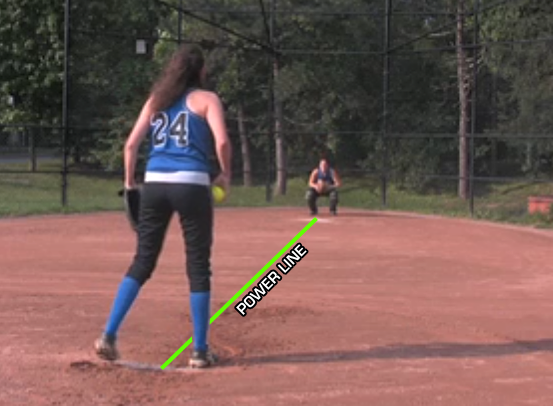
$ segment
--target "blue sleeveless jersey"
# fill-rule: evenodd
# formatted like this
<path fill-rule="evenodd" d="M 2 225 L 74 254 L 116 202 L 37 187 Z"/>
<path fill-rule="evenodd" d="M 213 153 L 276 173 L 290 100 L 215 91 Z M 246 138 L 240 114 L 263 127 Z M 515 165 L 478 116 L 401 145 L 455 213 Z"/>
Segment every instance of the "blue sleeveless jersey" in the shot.
<path fill-rule="evenodd" d="M 146 172 L 153 173 L 195 172 L 210 173 L 210 156 L 213 147 L 211 130 L 205 119 L 189 110 L 186 104 L 187 95 L 192 91 L 190 90 L 177 102 L 166 110 L 153 114 L 150 119 L 151 147 L 147 164 Z"/>
<path fill-rule="evenodd" d="M 324 172 L 319 168 L 318 167 L 317 180 L 322 180 L 329 183 L 333 185 L 334 183 L 334 174 L 332 169 L 329 169 L 326 173 Z"/>

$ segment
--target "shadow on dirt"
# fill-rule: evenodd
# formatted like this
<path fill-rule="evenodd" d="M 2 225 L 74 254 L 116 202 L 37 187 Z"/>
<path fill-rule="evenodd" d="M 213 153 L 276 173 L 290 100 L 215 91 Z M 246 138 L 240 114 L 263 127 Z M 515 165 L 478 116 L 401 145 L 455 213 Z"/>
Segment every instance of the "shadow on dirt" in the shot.
<path fill-rule="evenodd" d="M 394 345 L 374 348 L 366 350 L 326 352 L 298 353 L 252 357 L 239 360 L 241 365 L 250 365 L 272 363 L 310 363 L 356 361 L 375 359 L 417 359 L 440 358 L 477 358 L 498 357 L 549 351 L 553 351 L 553 339 L 544 339 L 536 341 L 516 341 L 507 343 L 489 344 L 454 343 L 435 343 L 415 345 Z"/>

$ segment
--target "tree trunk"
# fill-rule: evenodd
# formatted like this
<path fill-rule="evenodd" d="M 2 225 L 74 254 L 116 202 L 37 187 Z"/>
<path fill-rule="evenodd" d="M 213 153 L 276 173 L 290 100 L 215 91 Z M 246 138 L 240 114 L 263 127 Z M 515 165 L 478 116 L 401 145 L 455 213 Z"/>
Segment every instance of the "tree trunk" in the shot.
<path fill-rule="evenodd" d="M 465 40 L 464 36 L 465 20 L 464 9 L 465 11 L 465 0 L 458 0 L 457 5 L 457 28 L 456 32 L 457 52 L 457 70 L 459 94 L 459 175 L 458 194 L 461 199 L 467 199 L 469 182 L 468 175 L 468 143 L 467 136 L 469 121 L 469 91 L 470 83 L 466 51 L 464 48 Z"/>
<path fill-rule="evenodd" d="M 243 185 L 246 187 L 252 187 L 251 159 L 250 150 L 249 146 L 248 139 L 245 127 L 245 116 L 243 104 L 240 101 L 237 106 L 238 110 L 238 130 L 240 139 L 242 159 L 243 175 Z"/>
<path fill-rule="evenodd" d="M 287 166 L 286 147 L 282 130 L 283 118 L 283 110 L 282 103 L 279 99 L 278 95 L 275 95 L 275 120 L 274 124 L 275 134 L 275 145 L 276 161 L 277 175 L 275 193 L 277 195 L 285 195 L 287 190 Z M 278 79 L 279 69 L 278 59 L 275 59 L 273 64 L 274 74 L 274 78 Z"/>

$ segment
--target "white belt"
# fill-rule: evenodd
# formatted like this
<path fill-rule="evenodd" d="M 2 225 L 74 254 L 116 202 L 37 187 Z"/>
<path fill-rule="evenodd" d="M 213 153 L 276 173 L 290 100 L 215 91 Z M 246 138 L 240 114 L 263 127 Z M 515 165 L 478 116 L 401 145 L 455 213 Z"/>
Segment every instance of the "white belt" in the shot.
<path fill-rule="evenodd" d="M 176 172 L 146 172 L 144 181 L 147 183 L 151 182 L 170 183 L 183 183 L 204 185 L 206 186 L 210 185 L 210 179 L 209 174 L 204 172 L 182 171 Z"/>

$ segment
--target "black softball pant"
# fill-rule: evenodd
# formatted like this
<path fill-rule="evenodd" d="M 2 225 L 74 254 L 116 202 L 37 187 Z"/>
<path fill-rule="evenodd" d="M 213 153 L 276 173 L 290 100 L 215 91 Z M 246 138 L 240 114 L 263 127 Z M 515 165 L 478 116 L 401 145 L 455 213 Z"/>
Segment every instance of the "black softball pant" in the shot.
<path fill-rule="evenodd" d="M 337 208 L 338 202 L 338 192 L 335 188 L 326 193 L 321 193 L 323 194 L 318 193 L 316 189 L 310 187 L 306 195 L 306 201 L 307 199 L 309 209 L 313 212 L 317 212 L 317 206 L 316 202 L 319 197 L 329 197 L 329 206 L 331 211 L 335 212 Z"/>
<path fill-rule="evenodd" d="M 210 260 L 212 243 L 213 223 L 213 206 L 210 188 L 206 186 L 191 184 L 151 183 L 145 183 L 142 190 L 141 195 L 137 250 L 132 264 L 126 275 L 137 280 L 141 286 L 150 278 L 156 266 L 173 213 L 178 213 L 185 246 L 186 260 L 186 268 L 191 292 L 201 292 L 210 291 L 210 281 L 211 275 Z"/>

